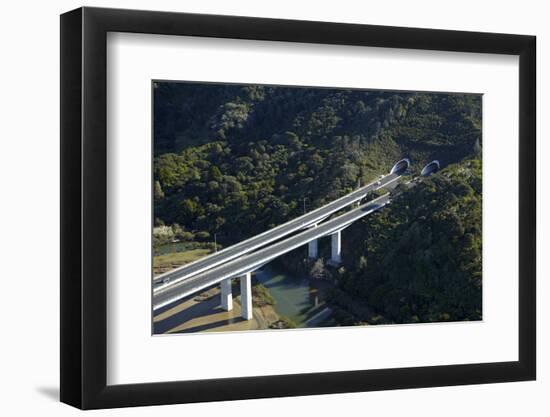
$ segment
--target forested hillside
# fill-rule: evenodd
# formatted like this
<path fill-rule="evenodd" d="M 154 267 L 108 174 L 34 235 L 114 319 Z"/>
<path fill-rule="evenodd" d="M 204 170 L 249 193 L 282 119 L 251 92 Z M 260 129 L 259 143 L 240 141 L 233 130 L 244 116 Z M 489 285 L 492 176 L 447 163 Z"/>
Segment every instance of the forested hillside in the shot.
<path fill-rule="evenodd" d="M 230 245 L 302 214 L 340 196 L 388 171 L 397 160 L 407 156 L 412 162 L 411 172 L 418 174 L 424 164 L 437 158 L 446 169 L 404 191 L 389 207 L 356 223 L 344 232 L 342 267 L 330 269 L 321 262 L 304 264 L 304 251 L 296 251 L 279 259 L 290 269 L 308 271 L 312 277 L 329 279 L 333 284 L 330 299 L 338 324 L 381 323 L 400 323 L 455 320 L 476 320 L 481 318 L 481 96 L 464 94 L 406 93 L 400 92 L 180 83 L 161 82 L 154 85 L 154 203 L 156 228 L 164 233 L 155 235 L 156 247 L 174 239 L 211 250 L 214 233 L 222 246 Z"/>
<path fill-rule="evenodd" d="M 481 234 L 481 165 L 479 160 L 469 160 L 459 164 L 449 166 L 437 175 L 424 180 L 395 199 L 391 205 L 383 210 L 358 222 L 346 231 L 346 256 L 339 280 L 339 288 L 344 291 L 335 291 L 334 301 L 346 312 L 342 316 L 351 323 L 380 321 L 396 323 L 470 320 L 481 320 L 482 247 Z M 367 305 L 376 312 L 353 309 L 354 300 L 367 300 Z"/>
<path fill-rule="evenodd" d="M 351 90 L 178 83 L 155 83 L 154 94 L 154 181 L 156 223 L 170 225 L 177 223 L 183 228 L 182 239 L 210 240 L 213 233 L 218 233 L 222 242 L 230 244 L 285 221 L 302 213 L 305 200 L 307 210 L 317 207 L 388 171 L 396 160 L 406 156 L 412 159 L 414 169 L 437 157 L 446 165 L 472 155 L 481 149 L 481 96 Z"/>

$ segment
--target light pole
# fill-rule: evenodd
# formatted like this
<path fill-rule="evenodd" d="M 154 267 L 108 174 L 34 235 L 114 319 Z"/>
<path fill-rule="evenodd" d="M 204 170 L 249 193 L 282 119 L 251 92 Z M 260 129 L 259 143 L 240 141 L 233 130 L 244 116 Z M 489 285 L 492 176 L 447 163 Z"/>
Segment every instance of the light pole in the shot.
<path fill-rule="evenodd" d="M 304 216 L 306 213 L 306 197 L 303 197 L 303 206 Z M 306 256 L 305 261 L 307 261 L 308 255 L 308 247 L 306 244 Z"/>
<path fill-rule="evenodd" d="M 217 253 L 217 233 L 214 233 L 214 241 L 215 249 L 215 253 Z"/>
<path fill-rule="evenodd" d="M 358 180 L 357 189 L 360 189 L 361 187 L 361 177 L 358 177 Z M 361 201 L 360 199 L 357 203 L 357 207 L 360 207 L 361 203 Z"/>

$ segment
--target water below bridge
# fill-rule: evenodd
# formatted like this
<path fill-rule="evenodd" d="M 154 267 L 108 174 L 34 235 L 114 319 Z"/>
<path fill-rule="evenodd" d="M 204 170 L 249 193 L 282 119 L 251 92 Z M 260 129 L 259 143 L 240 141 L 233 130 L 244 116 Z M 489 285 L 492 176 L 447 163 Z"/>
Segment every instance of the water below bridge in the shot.
<path fill-rule="evenodd" d="M 255 277 L 257 281 L 267 288 L 270 294 L 276 301 L 274 308 L 278 314 L 287 317 L 299 327 L 308 326 L 307 321 L 317 312 L 322 308 L 322 302 L 319 295 L 319 289 L 324 285 L 312 285 L 312 281 L 304 277 L 291 274 L 274 265 L 267 265 L 256 272 Z"/>
<path fill-rule="evenodd" d="M 291 321 L 298 327 L 316 327 L 334 325 L 330 318 L 331 312 L 325 308 L 320 295 L 323 289 L 331 286 L 326 282 L 313 281 L 304 276 L 289 273 L 275 264 L 270 264 L 257 271 L 253 275 L 255 280 L 263 285 L 275 301 L 273 309 L 277 316 L 283 316 Z M 182 333 L 208 331 L 222 331 L 255 330 L 265 325 L 255 320 L 243 321 L 240 316 L 240 304 L 235 302 L 233 311 L 227 312 L 220 309 L 219 286 L 215 286 L 205 292 L 187 298 L 171 306 L 160 310 L 154 317 L 154 333 Z M 234 281 L 234 296 L 238 297 L 238 283 Z"/>

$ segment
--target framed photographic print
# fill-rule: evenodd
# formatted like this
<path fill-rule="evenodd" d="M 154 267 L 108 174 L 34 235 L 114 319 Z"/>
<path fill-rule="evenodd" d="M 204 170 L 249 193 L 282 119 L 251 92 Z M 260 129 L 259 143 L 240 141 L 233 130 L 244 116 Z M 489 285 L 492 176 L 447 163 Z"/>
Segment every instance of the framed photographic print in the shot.
<path fill-rule="evenodd" d="M 535 257 L 535 38 L 531 36 L 145 11 L 83 8 L 61 15 L 61 401 L 85 409 L 531 380 L 536 376 Z"/>

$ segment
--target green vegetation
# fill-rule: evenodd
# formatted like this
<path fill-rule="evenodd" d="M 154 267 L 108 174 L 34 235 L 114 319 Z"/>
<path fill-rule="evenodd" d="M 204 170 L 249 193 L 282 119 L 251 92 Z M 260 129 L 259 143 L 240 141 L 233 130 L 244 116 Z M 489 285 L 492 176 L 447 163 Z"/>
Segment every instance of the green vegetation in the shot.
<path fill-rule="evenodd" d="M 427 162 L 438 158 L 446 169 L 411 188 L 400 186 L 393 203 L 378 214 L 370 216 L 345 230 L 343 265 L 336 270 L 320 262 L 304 263 L 305 251 L 301 248 L 280 258 L 279 262 L 290 270 L 306 271 L 315 277 L 335 284 L 330 299 L 338 324 L 377 323 L 454 320 L 475 320 L 481 318 L 481 95 L 445 94 L 181 83 L 155 83 L 154 96 L 154 252 L 174 241 L 195 246 L 193 250 L 212 248 L 215 235 L 218 243 L 228 246 L 302 214 L 304 209 L 311 210 L 339 197 L 387 172 L 398 158 L 409 157 L 413 163 L 412 170 L 416 175 Z M 326 259 L 327 245 L 321 241 L 319 254 Z"/>
<path fill-rule="evenodd" d="M 259 307 L 266 305 L 275 305 L 276 303 L 275 299 L 271 295 L 268 290 L 265 286 L 259 283 L 255 283 L 252 288 L 253 300 L 255 305 Z"/>
<path fill-rule="evenodd" d="M 371 91 L 177 83 L 157 83 L 155 90 L 155 149 L 154 174 L 155 216 L 157 225 L 178 223 L 186 233 L 200 233 L 203 240 L 212 239 L 213 233 L 219 233 L 219 241 L 231 244 L 302 214 L 304 197 L 308 211 L 342 195 L 388 171 L 394 162 L 404 155 L 410 156 L 417 169 L 430 160 L 438 157 L 446 164 L 458 161 L 472 153 L 480 138 L 480 96 L 469 95 L 424 94 Z"/>
<path fill-rule="evenodd" d="M 373 216 L 369 216 L 351 227 L 346 237 L 354 245 L 347 245 L 344 266 L 346 272 L 339 280 L 339 288 L 346 294 L 334 293 L 334 301 L 352 315 L 351 321 L 371 321 L 373 311 L 383 316 L 376 319 L 394 323 L 469 320 L 481 320 L 482 247 L 481 236 L 481 164 L 479 160 L 467 160 L 460 164 L 453 165 L 404 192 L 387 208 Z M 357 300 L 364 300 L 372 311 L 360 311 L 356 308 Z"/>

